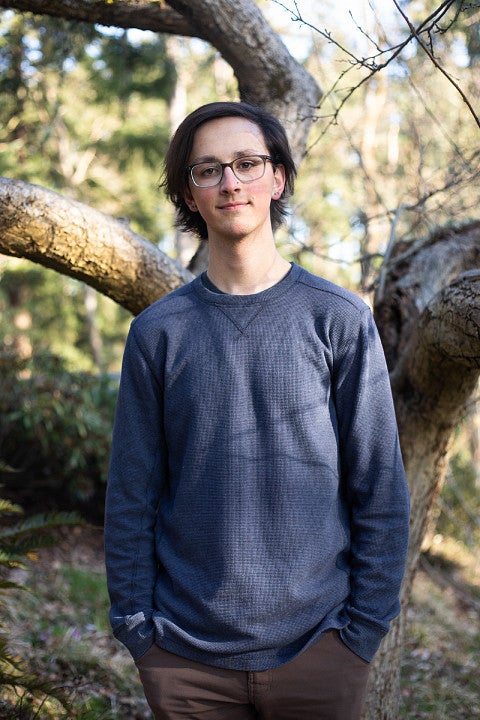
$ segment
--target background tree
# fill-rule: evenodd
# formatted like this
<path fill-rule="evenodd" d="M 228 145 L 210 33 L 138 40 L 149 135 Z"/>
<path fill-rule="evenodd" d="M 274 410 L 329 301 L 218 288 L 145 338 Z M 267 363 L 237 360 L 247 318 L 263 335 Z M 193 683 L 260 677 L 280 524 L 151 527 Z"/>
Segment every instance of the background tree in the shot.
<path fill-rule="evenodd" d="M 442 483 L 450 440 L 478 380 L 480 364 L 479 329 L 480 226 L 475 218 L 478 181 L 477 119 L 473 106 L 464 101 L 478 93 L 478 80 L 472 71 L 477 62 L 478 8 L 463 2 L 415 3 L 416 17 L 406 17 L 399 5 L 397 15 L 377 13 L 368 24 L 363 16 L 348 20 L 360 32 L 350 50 L 339 14 L 335 30 L 326 32 L 310 5 L 307 18 L 294 3 L 290 14 L 298 27 L 310 30 L 300 38 L 308 48 L 303 60 L 311 75 L 294 60 L 252 2 L 172 2 L 162 6 L 155 2 L 77 2 L 74 7 L 66 0 L 0 0 L 0 6 L 49 14 L 74 20 L 200 38 L 218 50 L 233 69 L 240 97 L 263 104 L 284 121 L 298 159 L 305 155 L 290 226 L 280 237 L 286 253 L 318 272 L 336 273 L 341 281 L 370 294 L 390 366 L 406 468 L 412 493 L 412 542 L 403 600 L 403 613 L 377 657 L 367 712 L 369 718 L 394 719 L 398 712 L 398 671 L 405 611 L 429 514 Z M 0 247 L 5 254 L 25 257 L 86 281 L 134 312 L 187 279 L 188 274 L 125 225 L 43 189 L 5 178 L 0 185 Z M 116 81 L 109 76 L 117 64 L 108 60 L 119 50 L 101 37 L 96 46 L 105 57 L 87 55 L 77 67 L 90 67 L 88 92 L 104 83 L 115 114 L 128 122 L 133 89 L 117 100 L 113 93 Z M 123 149 L 128 138 L 120 128 L 114 144 L 127 164 Z M 13 53 L 11 82 L 15 83 L 22 66 Z M 21 91 L 16 112 L 23 117 L 26 93 Z M 356 275 L 346 270 L 353 254 L 358 259 Z M 318 77 L 326 92 L 320 105 L 320 91 L 311 76 Z M 206 64 L 217 62 L 211 49 L 202 56 Z M 97 190 L 93 183 L 87 201 L 96 205 Z M 322 3 L 322 10 L 339 13 L 335 3 Z M 109 146 L 98 137 L 90 152 Z M 103 178 L 116 163 L 106 163 L 98 174 Z M 223 90 L 229 96 L 233 85 L 226 81 Z M 9 172 L 22 179 L 12 163 Z M 272 4 L 261 3 L 266 13 Z"/>

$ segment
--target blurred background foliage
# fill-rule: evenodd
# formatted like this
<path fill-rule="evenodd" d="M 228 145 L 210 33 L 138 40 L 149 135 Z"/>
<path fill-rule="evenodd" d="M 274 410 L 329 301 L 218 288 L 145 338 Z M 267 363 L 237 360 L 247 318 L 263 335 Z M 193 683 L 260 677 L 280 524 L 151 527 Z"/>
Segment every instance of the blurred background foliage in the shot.
<path fill-rule="evenodd" d="M 289 3 L 261 0 L 257 3 L 299 61 L 303 62 L 325 91 L 298 178 L 290 219 L 277 236 L 283 254 L 315 272 L 371 298 L 380 266 L 393 239 L 412 242 L 440 225 L 464 221 L 478 214 L 479 164 L 478 127 L 459 94 L 414 41 L 395 56 L 394 49 L 407 38 L 409 29 L 392 3 Z M 167 253 L 187 264 L 195 249 L 190 239 L 174 232 L 172 210 L 158 189 L 163 156 L 173 128 L 194 106 L 217 99 L 238 99 L 233 72 L 213 48 L 197 40 L 95 26 L 3 10 L 0 14 L 0 174 L 43 185 L 121 219 Z M 0 256 L 0 349 L 2 384 L 0 391 L 0 458 L 17 471 L 0 479 L 21 492 L 27 506 L 41 496 L 49 506 L 58 502 L 98 510 L 104 487 L 114 399 L 124 341 L 132 316 L 84 284 L 24 261 Z M 459 431 L 438 520 L 444 533 L 462 532 L 464 541 L 478 541 L 479 433 L 476 406 L 472 407 Z M 480 96 L 480 38 L 478 5 L 460 2 L 429 34 L 438 60 L 471 98 Z M 409 18 L 416 23 L 438 7 L 430 0 L 408 3 Z"/>
<path fill-rule="evenodd" d="M 30 511 L 42 512 L 73 508 L 91 521 L 101 525 L 103 518 L 104 483 L 107 469 L 110 437 L 117 387 L 117 382 L 111 375 L 68 371 L 61 359 L 47 352 L 37 354 L 27 359 L 20 360 L 17 353 L 0 346 L 0 372 L 2 379 L 2 390 L 0 394 L 0 444 L 4 466 L 0 466 L 0 475 L 5 492 Z"/>

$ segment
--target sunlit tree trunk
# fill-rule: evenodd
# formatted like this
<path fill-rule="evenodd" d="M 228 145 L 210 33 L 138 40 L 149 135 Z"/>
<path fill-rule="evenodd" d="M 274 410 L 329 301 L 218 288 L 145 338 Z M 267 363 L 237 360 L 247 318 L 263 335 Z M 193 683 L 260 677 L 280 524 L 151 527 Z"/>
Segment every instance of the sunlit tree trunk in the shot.
<path fill-rule="evenodd" d="M 98 300 L 97 293 L 93 288 L 88 285 L 84 285 L 84 301 L 86 316 L 89 346 L 91 350 L 92 356 L 95 366 L 99 372 L 103 372 L 105 364 L 103 357 L 103 345 L 102 336 L 98 329 L 97 316 Z"/>

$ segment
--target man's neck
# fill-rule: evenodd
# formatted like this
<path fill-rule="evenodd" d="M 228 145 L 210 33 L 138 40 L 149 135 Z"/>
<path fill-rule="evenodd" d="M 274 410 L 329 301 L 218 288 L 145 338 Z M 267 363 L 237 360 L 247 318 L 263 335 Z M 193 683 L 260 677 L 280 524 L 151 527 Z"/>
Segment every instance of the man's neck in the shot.
<path fill-rule="evenodd" d="M 211 246 L 207 275 L 211 282 L 221 291 L 229 294 L 242 295 L 255 294 L 271 287 L 281 280 L 289 271 L 290 265 L 278 252 L 273 241 L 268 247 L 247 247 L 241 243 L 235 243 L 228 247 L 223 244 L 221 249 Z"/>

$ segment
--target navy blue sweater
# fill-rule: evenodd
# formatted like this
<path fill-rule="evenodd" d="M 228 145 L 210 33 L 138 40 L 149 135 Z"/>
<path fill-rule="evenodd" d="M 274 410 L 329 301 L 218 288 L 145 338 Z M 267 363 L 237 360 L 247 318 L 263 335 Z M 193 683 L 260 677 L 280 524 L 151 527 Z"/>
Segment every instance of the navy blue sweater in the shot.
<path fill-rule="evenodd" d="M 329 629 L 337 628 L 347 647 L 369 662 L 399 609 L 398 596 L 405 563 L 408 531 L 408 495 L 384 355 L 369 307 L 354 295 L 296 266 L 276 285 L 255 295 L 237 296 L 212 292 L 198 279 L 153 304 L 133 321 L 126 345 L 115 420 L 107 494 L 105 529 L 106 561 L 113 631 L 137 660 L 154 642 L 171 652 L 214 666 L 254 671 L 275 667 L 292 659 Z"/>

